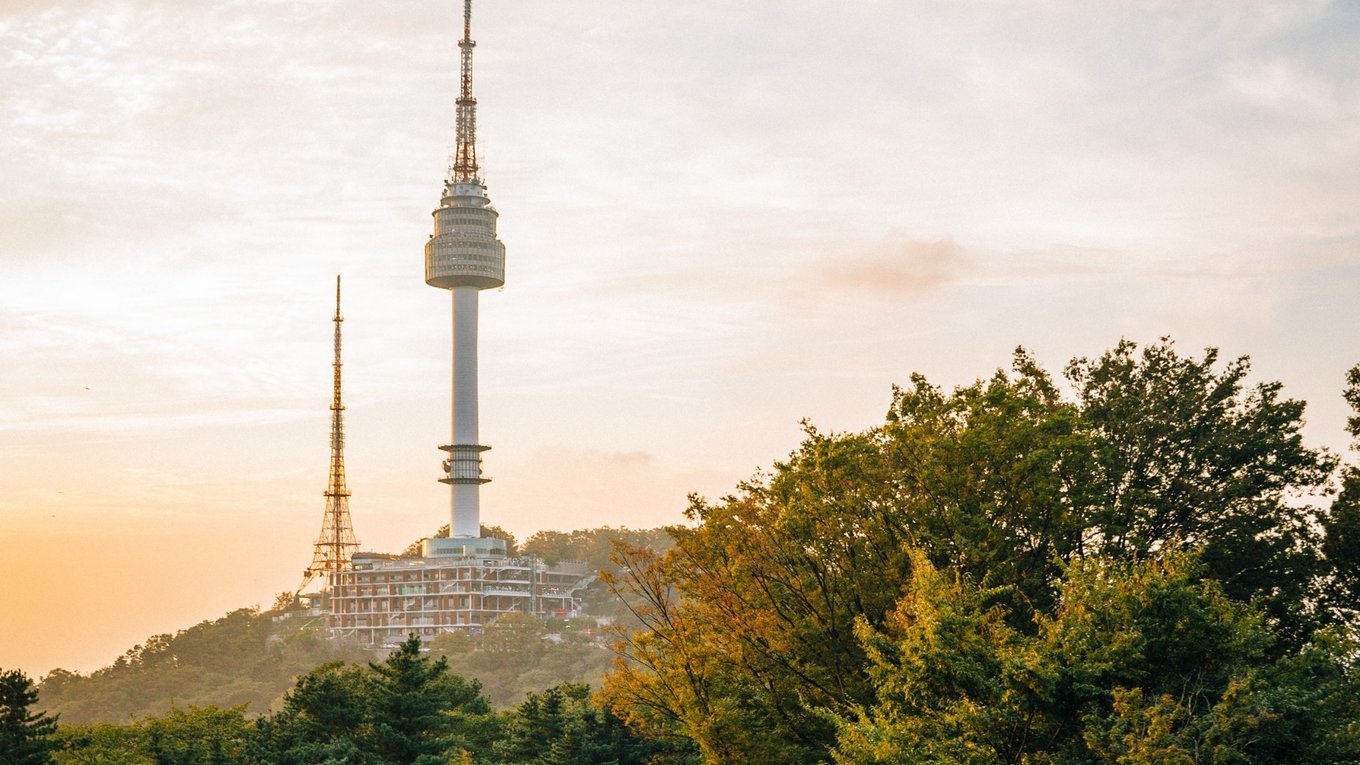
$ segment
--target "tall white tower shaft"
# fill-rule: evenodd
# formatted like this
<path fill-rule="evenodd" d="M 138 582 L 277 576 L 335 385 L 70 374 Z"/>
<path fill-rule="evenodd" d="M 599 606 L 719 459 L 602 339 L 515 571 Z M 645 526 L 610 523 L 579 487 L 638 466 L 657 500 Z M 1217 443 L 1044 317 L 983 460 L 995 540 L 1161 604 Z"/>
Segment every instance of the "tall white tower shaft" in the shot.
<path fill-rule="evenodd" d="M 476 102 L 472 95 L 472 53 L 475 43 L 470 39 L 471 0 L 464 0 L 464 37 L 459 43 L 461 63 L 460 94 L 457 103 L 457 141 L 454 160 L 444 184 L 439 208 L 434 211 L 434 233 L 425 246 L 426 284 L 452 292 L 452 402 L 451 443 L 439 447 L 449 455 L 443 462 L 444 476 L 438 480 L 451 485 L 451 538 L 480 537 L 480 485 L 491 480 L 482 475 L 481 454 L 490 448 L 479 443 L 477 346 L 479 290 L 503 286 L 505 247 L 496 237 L 497 212 L 491 206 L 478 166 L 475 144 Z"/>
<path fill-rule="evenodd" d="M 478 406 L 478 354 L 477 350 L 479 289 L 474 286 L 457 286 L 452 289 L 452 334 L 453 338 L 451 431 L 453 444 L 479 445 Z M 462 482 L 452 481 L 450 537 L 476 537 L 480 535 L 480 482 Z M 461 458 L 470 462 L 459 467 L 471 477 L 472 459 L 476 459 L 477 476 L 480 480 L 480 454 L 469 450 L 461 453 Z M 460 453 L 453 450 L 450 458 L 459 459 Z"/>

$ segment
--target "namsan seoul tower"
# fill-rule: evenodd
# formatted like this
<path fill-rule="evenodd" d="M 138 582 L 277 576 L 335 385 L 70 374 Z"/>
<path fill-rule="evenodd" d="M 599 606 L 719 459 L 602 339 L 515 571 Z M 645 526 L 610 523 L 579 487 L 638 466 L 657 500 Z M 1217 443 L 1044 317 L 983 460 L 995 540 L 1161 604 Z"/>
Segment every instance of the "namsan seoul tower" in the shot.
<path fill-rule="evenodd" d="M 434 231 L 425 248 L 426 284 L 450 291 L 452 300 L 452 442 L 438 447 L 447 453 L 440 482 L 451 485 L 451 537 L 421 539 L 419 555 L 355 552 L 349 567 L 329 574 L 330 592 L 327 626 L 333 636 L 351 639 L 372 647 L 395 645 L 414 633 L 427 640 L 446 632 L 478 630 L 509 613 L 567 617 L 580 613 L 586 589 L 596 578 L 582 562 L 561 561 L 551 565 L 533 556 L 511 555 L 504 539 L 480 536 L 479 490 L 486 481 L 480 460 L 488 447 L 480 443 L 478 427 L 478 292 L 504 284 L 504 246 L 496 237 L 498 214 L 490 204 L 479 168 L 475 138 L 475 100 L 472 95 L 471 0 L 464 0 L 460 93 L 457 100 L 456 147 L 434 217 Z M 394 598 L 397 580 L 406 596 Z"/>
<path fill-rule="evenodd" d="M 451 504 L 450 541 L 480 538 L 480 486 L 490 480 L 482 474 L 482 453 L 490 448 L 479 443 L 478 412 L 478 307 L 479 291 L 504 285 L 505 246 L 497 239 L 497 211 L 492 207 L 479 169 L 476 145 L 476 101 L 472 94 L 472 59 L 475 43 L 471 38 L 471 0 L 464 0 L 463 36 L 458 44 L 460 51 L 460 91 L 456 103 L 456 147 L 444 184 L 438 209 L 433 211 L 434 232 L 425 246 L 426 284 L 450 291 L 452 299 L 452 443 L 438 447 L 447 453 L 440 482 L 450 484 Z M 475 542 L 464 546 L 479 547 Z"/>

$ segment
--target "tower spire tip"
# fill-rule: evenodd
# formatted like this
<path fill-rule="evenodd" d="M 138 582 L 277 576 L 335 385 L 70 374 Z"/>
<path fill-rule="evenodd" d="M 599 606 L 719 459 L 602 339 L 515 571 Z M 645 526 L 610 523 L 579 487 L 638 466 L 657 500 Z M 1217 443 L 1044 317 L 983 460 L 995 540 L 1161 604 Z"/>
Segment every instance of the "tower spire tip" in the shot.
<path fill-rule="evenodd" d="M 471 14 L 472 0 L 464 0 L 464 36 L 458 43 L 460 51 L 460 92 L 457 100 L 455 153 L 450 182 L 455 183 L 474 183 L 480 180 L 476 146 L 476 100 L 472 94 L 472 56 L 475 43 L 471 38 Z"/>

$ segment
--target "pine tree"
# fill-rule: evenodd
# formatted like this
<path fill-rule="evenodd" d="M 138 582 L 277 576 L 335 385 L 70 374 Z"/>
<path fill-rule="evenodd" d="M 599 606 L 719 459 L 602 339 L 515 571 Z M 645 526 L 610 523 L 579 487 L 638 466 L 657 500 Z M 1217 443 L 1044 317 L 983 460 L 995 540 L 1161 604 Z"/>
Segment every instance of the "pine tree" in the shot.
<path fill-rule="evenodd" d="M 489 706 L 480 693 L 480 685 L 449 673 L 445 657 L 434 660 L 421 654 L 421 639 L 413 633 L 384 663 L 368 665 L 374 674 L 370 700 L 374 751 L 385 760 L 400 765 L 431 765 L 448 761 L 448 752 L 468 748 L 469 717 L 482 717 L 490 713 Z"/>
<path fill-rule="evenodd" d="M 51 753 L 55 747 L 52 737 L 57 727 L 57 719 L 44 712 L 35 712 L 28 709 L 39 700 L 35 684 L 19 670 L 0 671 L 0 765 L 37 765 L 51 762 Z"/>

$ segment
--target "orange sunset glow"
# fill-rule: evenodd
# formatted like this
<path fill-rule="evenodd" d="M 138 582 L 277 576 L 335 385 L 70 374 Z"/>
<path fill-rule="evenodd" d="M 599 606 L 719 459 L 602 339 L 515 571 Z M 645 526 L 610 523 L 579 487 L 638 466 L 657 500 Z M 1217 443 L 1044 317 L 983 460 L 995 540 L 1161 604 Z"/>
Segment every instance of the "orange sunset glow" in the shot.
<path fill-rule="evenodd" d="M 716 498 L 797 446 L 804 418 L 823 431 L 857 430 L 881 422 L 894 386 L 918 371 L 948 389 L 1006 363 L 1023 345 L 1051 370 L 1129 339 L 1252 357 L 1254 380 L 1282 380 L 1287 396 L 1308 401 L 1306 438 L 1341 455 L 1347 449 L 1343 373 L 1360 360 L 1360 47 L 1360 13 L 1348 3 L 767 2 L 478 1 L 478 142 L 506 253 L 506 287 L 481 294 L 480 419 L 488 473 L 480 517 L 524 537 L 543 529 L 680 524 L 689 492 Z M 448 522 L 448 490 L 436 481 L 449 425 L 449 295 L 425 285 L 421 259 L 453 138 L 457 11 L 452 3 L 13 1 L 0 3 L 0 606 L 0 664 L 39 677 L 56 667 L 89 673 L 142 640 L 292 591 L 311 556 L 326 489 L 335 274 L 344 274 L 346 458 L 354 528 L 364 550 L 397 551 Z"/>

